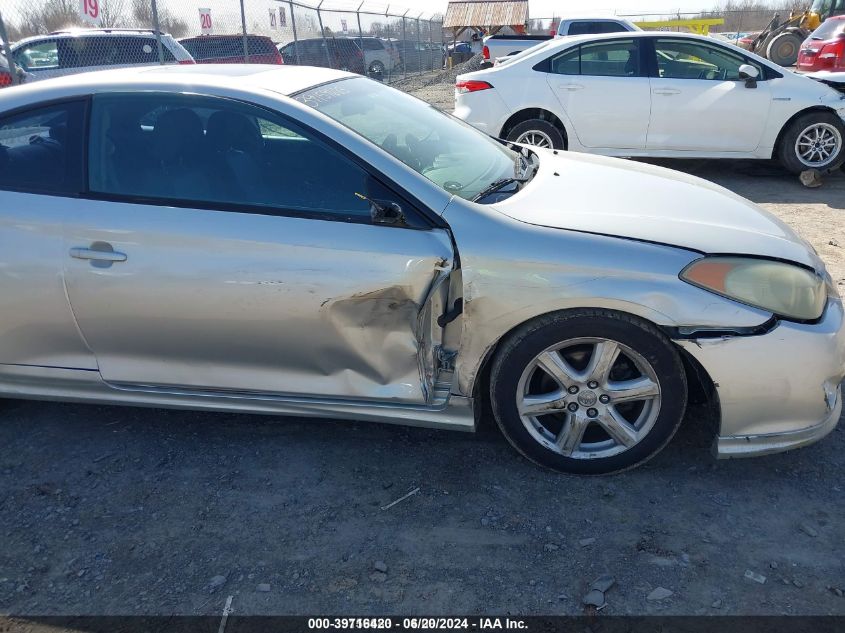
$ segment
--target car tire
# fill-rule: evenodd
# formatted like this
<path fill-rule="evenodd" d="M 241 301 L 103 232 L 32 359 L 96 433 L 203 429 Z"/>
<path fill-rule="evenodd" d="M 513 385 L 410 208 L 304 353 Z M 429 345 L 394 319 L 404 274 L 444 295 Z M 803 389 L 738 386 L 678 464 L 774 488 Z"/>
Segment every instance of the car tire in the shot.
<path fill-rule="evenodd" d="M 795 66 L 799 55 L 799 51 L 803 41 L 799 36 L 791 32 L 787 32 L 776 35 L 768 42 L 765 49 L 767 58 L 774 63 L 784 67 Z"/>
<path fill-rule="evenodd" d="M 372 77 L 382 78 L 385 72 L 385 68 L 384 64 L 380 61 L 376 60 L 371 63 L 369 67 L 368 72 L 369 76 Z"/>
<path fill-rule="evenodd" d="M 778 151 L 778 158 L 785 169 L 796 174 L 809 170 L 828 172 L 839 168 L 845 161 L 845 125 L 839 117 L 827 111 L 814 111 L 798 117 L 791 123 L 782 136 Z M 814 151 L 813 146 L 807 144 L 815 138 L 816 130 L 820 135 L 821 143 L 833 143 Z M 827 152 L 829 148 L 832 154 L 828 157 L 823 154 L 815 153 L 809 155 L 805 152 Z M 802 147 L 805 153 L 802 157 Z"/>
<path fill-rule="evenodd" d="M 608 474 L 630 469 L 652 458 L 672 439 L 684 416 L 688 393 L 686 376 L 678 350 L 656 326 L 631 315 L 607 310 L 581 309 L 556 313 L 538 318 L 522 326 L 503 341 L 493 360 L 490 375 L 490 396 L 494 418 L 508 442 L 526 458 L 539 465 L 559 472 L 588 475 Z M 607 362 L 594 362 L 600 359 L 611 359 L 606 376 L 602 377 Z M 546 406 L 552 407 L 541 414 L 531 407 Z M 551 373 L 544 368 L 555 366 Z"/>
<path fill-rule="evenodd" d="M 549 122 L 541 119 L 532 119 L 520 123 L 513 127 L 509 132 L 507 136 L 508 141 L 549 148 L 558 149 L 566 149 L 566 144 L 564 136 L 559 129 Z"/>

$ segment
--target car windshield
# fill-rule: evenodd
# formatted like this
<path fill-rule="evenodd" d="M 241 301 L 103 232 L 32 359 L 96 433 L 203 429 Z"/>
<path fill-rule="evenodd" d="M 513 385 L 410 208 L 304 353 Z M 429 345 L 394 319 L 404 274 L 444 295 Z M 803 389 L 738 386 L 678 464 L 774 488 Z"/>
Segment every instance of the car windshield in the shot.
<path fill-rule="evenodd" d="M 467 124 L 403 92 L 364 78 L 354 78 L 334 82 L 298 93 L 294 98 L 318 110 L 376 144 L 408 166 L 451 193 L 466 199 L 474 199 L 494 183 L 518 175 L 524 167 L 520 155 Z"/>

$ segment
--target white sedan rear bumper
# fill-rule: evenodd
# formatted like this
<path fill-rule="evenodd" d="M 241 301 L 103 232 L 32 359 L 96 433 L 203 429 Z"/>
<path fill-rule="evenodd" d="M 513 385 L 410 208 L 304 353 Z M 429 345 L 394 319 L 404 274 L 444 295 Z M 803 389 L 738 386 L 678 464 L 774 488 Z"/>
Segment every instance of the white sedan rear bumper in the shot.
<path fill-rule="evenodd" d="M 494 137 L 498 137 L 505 123 L 512 113 L 494 88 L 471 93 L 456 93 L 456 106 L 454 112 L 454 116 L 470 124 L 486 134 Z"/>

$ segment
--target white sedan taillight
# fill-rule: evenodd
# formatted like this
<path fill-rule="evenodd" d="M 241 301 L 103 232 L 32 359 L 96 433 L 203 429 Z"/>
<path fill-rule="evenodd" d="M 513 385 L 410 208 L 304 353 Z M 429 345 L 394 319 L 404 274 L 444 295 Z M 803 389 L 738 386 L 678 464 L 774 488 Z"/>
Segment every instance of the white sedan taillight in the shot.
<path fill-rule="evenodd" d="M 456 91 L 461 94 L 486 90 L 494 87 L 488 82 L 476 80 L 458 80 L 455 85 Z"/>

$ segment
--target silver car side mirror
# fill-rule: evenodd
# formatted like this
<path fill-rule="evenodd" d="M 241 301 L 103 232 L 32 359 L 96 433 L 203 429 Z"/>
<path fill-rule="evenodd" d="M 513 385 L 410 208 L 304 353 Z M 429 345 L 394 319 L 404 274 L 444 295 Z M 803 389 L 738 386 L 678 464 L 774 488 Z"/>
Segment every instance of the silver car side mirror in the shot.
<path fill-rule="evenodd" d="M 757 81 L 759 77 L 759 70 L 755 67 L 749 64 L 741 64 L 738 70 L 739 79 L 746 81 L 746 88 L 757 88 Z"/>

